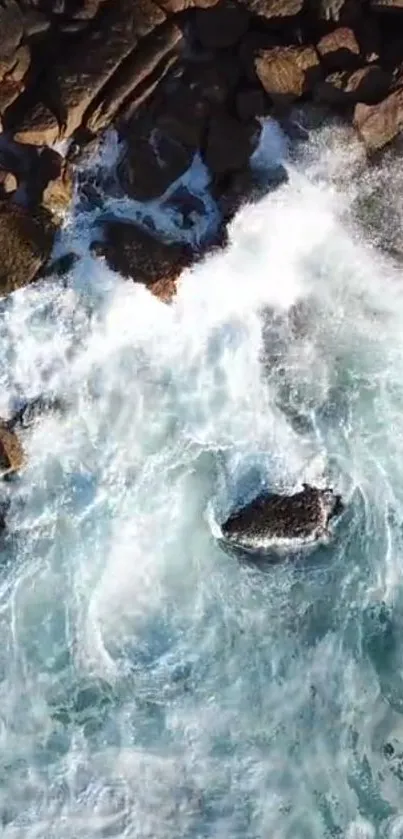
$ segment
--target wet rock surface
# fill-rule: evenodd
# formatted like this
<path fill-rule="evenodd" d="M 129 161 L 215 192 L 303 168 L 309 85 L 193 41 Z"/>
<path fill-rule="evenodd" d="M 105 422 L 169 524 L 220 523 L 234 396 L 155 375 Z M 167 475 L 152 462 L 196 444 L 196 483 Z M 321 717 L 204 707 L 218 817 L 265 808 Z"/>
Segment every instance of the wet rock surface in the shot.
<path fill-rule="evenodd" d="M 341 497 L 329 489 L 319 489 L 305 484 L 302 490 L 292 495 L 265 494 L 258 497 L 244 508 L 230 516 L 222 526 L 223 537 L 236 547 L 249 551 L 264 552 L 279 543 L 288 543 L 290 547 L 297 547 L 302 544 L 312 544 L 328 536 L 330 521 L 341 513 L 343 508 Z"/>

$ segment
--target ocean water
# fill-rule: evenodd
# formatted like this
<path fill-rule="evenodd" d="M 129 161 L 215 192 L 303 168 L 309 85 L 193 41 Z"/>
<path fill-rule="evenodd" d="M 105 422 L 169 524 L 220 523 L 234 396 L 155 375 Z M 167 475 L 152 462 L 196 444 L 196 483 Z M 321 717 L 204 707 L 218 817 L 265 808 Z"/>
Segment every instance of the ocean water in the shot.
<path fill-rule="evenodd" d="M 283 164 L 289 180 L 240 212 L 230 227 L 230 246 L 182 275 L 175 303 L 166 307 L 141 287 L 123 280 L 90 255 L 88 244 L 101 216 L 109 212 L 142 220 L 152 217 L 171 236 L 199 239 L 218 222 L 217 210 L 206 194 L 207 176 L 199 159 L 186 177 L 206 210 L 186 231 L 168 197 L 145 208 L 122 199 L 113 187 L 114 139 L 110 138 L 88 176 L 101 198 L 96 207 L 81 188 L 60 237 L 58 252 L 74 247 L 82 257 L 65 281 L 55 278 L 14 294 L 0 306 L 0 413 L 6 414 L 22 400 L 46 393 L 64 400 L 65 411 L 46 416 L 23 434 L 29 464 L 18 479 L 0 487 L 10 501 L 7 534 L 2 537 L 0 579 L 0 825 L 3 839 L 331 839 L 400 839 L 403 834 L 403 287 L 399 254 L 401 158 L 390 156 L 379 170 L 365 171 L 360 151 L 338 126 L 320 129 L 291 151 L 277 126 L 268 122 L 254 163 L 264 172 Z M 333 485 L 348 502 L 330 545 L 280 563 L 253 567 L 223 552 L 214 536 L 214 523 L 264 487 L 291 491 L 305 481 Z"/>

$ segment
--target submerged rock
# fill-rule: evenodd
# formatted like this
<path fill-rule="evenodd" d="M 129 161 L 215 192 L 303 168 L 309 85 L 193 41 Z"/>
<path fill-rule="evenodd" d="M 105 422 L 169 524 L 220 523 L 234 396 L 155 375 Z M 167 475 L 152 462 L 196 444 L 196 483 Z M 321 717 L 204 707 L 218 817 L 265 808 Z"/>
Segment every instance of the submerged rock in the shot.
<path fill-rule="evenodd" d="M 320 489 L 304 484 L 301 491 L 291 495 L 264 494 L 258 497 L 244 508 L 230 516 L 222 526 L 222 536 L 236 547 L 249 551 L 261 552 L 281 544 L 295 543 L 295 547 L 312 544 L 328 535 L 330 520 L 342 513 L 343 507 L 340 495 L 334 493 L 332 489 Z"/>

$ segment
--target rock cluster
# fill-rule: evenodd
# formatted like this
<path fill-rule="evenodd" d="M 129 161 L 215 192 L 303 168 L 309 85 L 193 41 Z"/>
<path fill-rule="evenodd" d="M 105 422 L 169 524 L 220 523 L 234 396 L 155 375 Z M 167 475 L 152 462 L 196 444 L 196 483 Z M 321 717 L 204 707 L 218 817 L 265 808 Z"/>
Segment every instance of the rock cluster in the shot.
<path fill-rule="evenodd" d="M 121 188 L 132 198 L 145 202 L 160 196 L 186 171 L 198 151 L 210 171 L 213 193 L 229 218 L 232 194 L 239 198 L 241 184 L 250 181 L 249 161 L 261 131 L 260 117 L 270 114 L 284 118 L 293 102 L 310 102 L 335 110 L 353 125 L 369 155 L 378 152 L 398 135 L 403 124 L 403 10 L 402 0 L 2 0 L 0 7 L 0 241 L 9 240 L 8 254 L 24 238 L 21 255 L 9 273 L 7 259 L 1 277 L 0 290 L 5 293 L 35 278 L 48 257 L 53 235 L 73 195 L 72 151 L 90 142 L 113 123 L 126 143 L 118 171 Z M 71 152 L 64 160 L 54 147 L 59 141 L 69 141 Z"/>

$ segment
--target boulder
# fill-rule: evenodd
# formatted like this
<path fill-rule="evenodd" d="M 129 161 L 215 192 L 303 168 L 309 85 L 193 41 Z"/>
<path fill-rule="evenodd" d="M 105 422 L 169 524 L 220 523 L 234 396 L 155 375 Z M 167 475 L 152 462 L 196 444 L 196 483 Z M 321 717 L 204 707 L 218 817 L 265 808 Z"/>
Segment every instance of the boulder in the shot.
<path fill-rule="evenodd" d="M 314 48 L 309 46 L 305 47 L 295 47 L 276 47 L 266 50 L 262 50 L 255 60 L 255 66 L 257 75 L 269 96 L 276 99 L 280 98 L 295 99 L 310 91 L 314 85 L 322 76 L 318 56 Z"/>
<path fill-rule="evenodd" d="M 403 127 L 403 87 L 391 93 L 387 98 L 375 105 L 357 104 L 354 113 L 354 125 L 368 152 L 373 153 L 383 148 L 399 134 Z"/>
<path fill-rule="evenodd" d="M 0 477 L 19 471 L 25 464 L 25 454 L 21 443 L 16 433 L 9 428 L 7 423 L 0 419 Z"/>
<path fill-rule="evenodd" d="M 357 70 L 352 73 L 347 71 L 331 74 L 315 88 L 315 98 L 320 102 L 336 106 L 346 106 L 360 102 L 370 105 L 378 103 L 387 95 L 391 84 L 391 75 L 377 65 L 371 65 Z"/>
<path fill-rule="evenodd" d="M 124 190 L 130 197 L 140 201 L 147 201 L 161 196 L 173 182 L 179 178 L 189 167 L 193 158 L 193 151 L 178 140 L 167 135 L 157 127 L 153 127 L 152 121 L 146 118 L 132 125 L 132 129 L 128 141 L 127 150 L 118 166 L 118 176 L 120 184 Z"/>
<path fill-rule="evenodd" d="M 17 179 L 14 173 L 5 169 L 0 168 L 0 197 L 13 193 L 17 188 L 18 184 Z"/>
<path fill-rule="evenodd" d="M 317 50 L 324 66 L 328 72 L 356 68 L 360 62 L 360 49 L 353 30 L 347 27 L 339 27 L 321 38 L 317 45 Z"/>
<path fill-rule="evenodd" d="M 236 548 L 250 552 L 264 552 L 281 545 L 297 548 L 303 545 L 310 545 L 329 536 L 329 522 L 343 511 L 343 506 L 340 495 L 335 494 L 332 489 L 321 489 L 304 485 L 302 490 L 292 495 L 265 494 L 258 497 L 244 508 L 232 514 L 221 527 L 223 538 Z"/>
<path fill-rule="evenodd" d="M 0 269 L 0 294 L 4 295 L 30 283 L 35 277 L 42 265 L 47 261 L 52 248 L 54 237 L 54 228 L 45 214 L 39 213 L 35 214 L 8 200 L 2 200 L 0 204 L 0 250 L 1 254 Z"/>
<path fill-rule="evenodd" d="M 211 119 L 208 129 L 206 143 L 204 151 L 204 161 L 214 175 L 221 176 L 244 169 L 248 165 L 249 159 L 257 143 L 261 127 L 258 123 L 252 122 L 244 123 L 225 113 L 221 113 Z"/>
<path fill-rule="evenodd" d="M 198 39 L 204 48 L 209 49 L 229 48 L 235 46 L 248 29 L 249 21 L 249 15 L 246 8 L 233 0 L 220 0 L 220 2 L 211 9 L 200 9 L 196 10 L 194 19 L 195 23 L 195 29 Z"/>
<path fill-rule="evenodd" d="M 165 302 L 172 298 L 176 290 L 176 283 L 183 269 L 189 266 L 192 262 L 193 257 L 191 249 L 187 245 L 167 243 L 160 240 L 154 234 L 131 223 L 121 222 L 107 222 L 104 229 L 105 242 L 95 245 L 96 253 L 105 257 L 110 268 L 122 275 L 146 286 L 154 294 Z"/>
<path fill-rule="evenodd" d="M 74 191 L 72 172 L 70 166 L 61 158 L 58 168 L 54 175 L 48 181 L 44 187 L 40 203 L 47 210 L 55 225 L 60 224 L 64 217 L 71 203 L 73 196 L 73 189 Z"/>
<path fill-rule="evenodd" d="M 304 6 L 304 0 L 242 0 L 250 11 L 252 13 L 268 19 L 285 18 L 293 17 L 301 12 Z"/>

